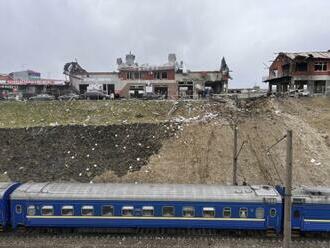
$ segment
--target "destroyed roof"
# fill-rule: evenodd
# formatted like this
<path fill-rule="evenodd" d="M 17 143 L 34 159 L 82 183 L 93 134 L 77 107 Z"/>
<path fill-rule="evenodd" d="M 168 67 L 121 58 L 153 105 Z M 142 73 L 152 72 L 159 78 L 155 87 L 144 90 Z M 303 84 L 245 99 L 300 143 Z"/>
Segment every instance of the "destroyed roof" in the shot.
<path fill-rule="evenodd" d="M 175 64 L 167 63 L 166 63 L 162 65 L 151 65 L 147 64 L 139 65 L 138 64 L 128 65 L 126 63 L 122 63 L 124 64 L 118 65 L 118 70 L 129 70 L 144 71 L 161 70 L 175 69 Z"/>
<path fill-rule="evenodd" d="M 280 55 L 284 55 L 288 57 L 293 60 L 300 57 L 307 58 L 325 59 L 330 59 L 330 51 L 321 51 L 317 52 L 300 52 L 292 53 L 282 52 L 278 54 Z"/>

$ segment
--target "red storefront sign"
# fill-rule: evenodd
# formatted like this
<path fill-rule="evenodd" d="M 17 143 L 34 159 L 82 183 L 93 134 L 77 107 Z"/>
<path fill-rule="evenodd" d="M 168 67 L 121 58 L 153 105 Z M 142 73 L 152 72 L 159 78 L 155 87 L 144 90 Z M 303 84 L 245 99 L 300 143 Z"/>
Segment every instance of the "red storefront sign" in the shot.
<path fill-rule="evenodd" d="M 63 80 L 0 80 L 0 85 L 46 85 L 61 86 L 65 85 L 65 81 Z"/>

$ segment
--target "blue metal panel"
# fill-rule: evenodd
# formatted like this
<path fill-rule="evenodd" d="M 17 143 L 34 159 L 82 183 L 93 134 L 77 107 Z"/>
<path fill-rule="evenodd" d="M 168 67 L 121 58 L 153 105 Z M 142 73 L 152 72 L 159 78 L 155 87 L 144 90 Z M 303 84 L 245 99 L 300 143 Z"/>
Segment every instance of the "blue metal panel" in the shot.
<path fill-rule="evenodd" d="M 0 198 L 0 226 L 4 227 L 2 228 L 7 228 L 10 220 L 10 202 L 9 198 L 11 193 L 21 184 L 17 183 L 12 183 L 5 191 L 2 198 Z"/>
<path fill-rule="evenodd" d="M 330 204 L 294 204 L 292 210 L 292 226 L 294 229 L 298 229 L 304 232 L 330 232 Z M 294 215 L 295 211 L 299 211 L 300 216 L 298 217 Z"/>
<path fill-rule="evenodd" d="M 12 212 L 13 210 L 12 223 L 13 227 L 20 225 L 39 227 L 51 226 L 56 227 L 113 227 L 170 228 L 207 228 L 230 229 L 248 229 L 263 230 L 271 228 L 280 231 L 281 225 L 282 205 L 278 204 L 248 203 L 243 204 L 236 202 L 206 202 L 202 203 L 198 202 L 184 202 L 134 201 L 87 201 L 77 200 L 73 201 L 63 200 L 56 201 L 52 200 L 39 201 L 19 200 L 12 201 Z M 105 217 L 101 216 L 101 205 L 112 205 L 114 208 L 114 217 Z M 189 218 L 182 217 L 182 210 L 183 206 L 191 206 L 195 207 L 195 217 Z M 66 217 L 61 216 L 61 206 L 70 205 L 74 206 L 74 216 L 70 217 Z M 81 216 L 80 208 L 84 205 L 94 205 L 94 216 Z M 162 206 L 175 206 L 175 217 L 162 217 Z M 54 216 L 41 216 L 41 207 L 45 205 L 54 205 Z M 141 217 L 142 206 L 154 206 L 154 217 Z M 212 207 L 216 209 L 216 214 L 214 218 L 204 218 L 202 212 L 203 207 Z M 121 212 L 122 206 L 134 206 L 134 217 L 123 217 Z M 26 217 L 26 208 L 30 205 L 36 205 L 36 216 L 30 217 Z M 265 215 L 263 219 L 256 219 L 255 209 L 262 206 L 265 210 Z M 223 218 L 223 207 L 231 207 L 232 211 L 232 218 Z M 248 218 L 239 218 L 239 210 L 242 206 L 248 208 Z M 21 215 L 14 212 L 16 203 L 23 206 L 23 211 Z M 270 217 L 269 212 L 271 208 L 276 208 L 278 214 L 274 217 Z"/>

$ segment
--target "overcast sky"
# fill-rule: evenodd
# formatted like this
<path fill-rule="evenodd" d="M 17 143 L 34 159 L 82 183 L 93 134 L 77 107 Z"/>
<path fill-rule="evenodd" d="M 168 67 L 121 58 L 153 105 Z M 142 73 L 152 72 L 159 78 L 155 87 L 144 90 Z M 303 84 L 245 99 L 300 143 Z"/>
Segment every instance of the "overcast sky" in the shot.
<path fill-rule="evenodd" d="M 230 87 L 247 87 L 260 84 L 262 76 L 267 74 L 264 63 L 269 65 L 276 52 L 285 51 L 330 50 L 330 1 L 326 0 L 232 0 L 228 1 L 210 0 L 68 0 L 0 0 L 0 74 L 25 69 L 33 69 L 41 72 L 43 77 L 62 78 L 63 65 L 75 59 L 88 71 L 112 71 L 116 69 L 116 57 L 124 57 L 127 52 L 132 51 L 136 56 L 138 63 L 161 64 L 166 62 L 168 53 L 176 53 L 178 60 L 183 60 L 188 69 L 206 69 L 213 70 L 219 68 L 221 57 L 225 57 L 232 72 Z"/>

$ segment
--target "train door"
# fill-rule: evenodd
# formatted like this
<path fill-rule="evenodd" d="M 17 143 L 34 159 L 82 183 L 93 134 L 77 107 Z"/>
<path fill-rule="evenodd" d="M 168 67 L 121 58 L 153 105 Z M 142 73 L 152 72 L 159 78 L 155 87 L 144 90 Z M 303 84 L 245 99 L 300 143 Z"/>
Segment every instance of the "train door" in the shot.
<path fill-rule="evenodd" d="M 292 229 L 300 229 L 302 228 L 301 224 L 303 219 L 302 209 L 298 208 L 293 206 L 291 215 Z"/>
<path fill-rule="evenodd" d="M 270 209 L 269 207 L 269 214 L 267 216 L 267 228 L 270 229 L 275 229 L 279 226 L 278 225 L 279 214 L 276 208 L 275 207 L 271 207 Z"/>

